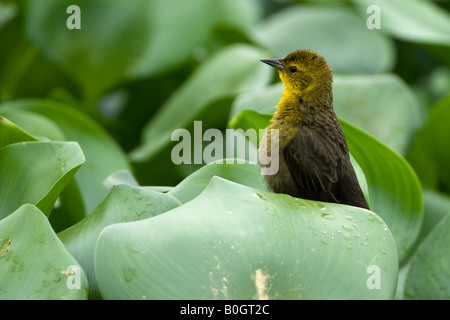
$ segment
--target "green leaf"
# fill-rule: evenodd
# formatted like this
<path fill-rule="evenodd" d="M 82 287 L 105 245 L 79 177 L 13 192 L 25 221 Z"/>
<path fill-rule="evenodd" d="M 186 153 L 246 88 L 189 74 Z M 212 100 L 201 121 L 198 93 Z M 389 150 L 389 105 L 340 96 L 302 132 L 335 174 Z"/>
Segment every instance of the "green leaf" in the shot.
<path fill-rule="evenodd" d="M 6 118 L 0 115 L 0 148 L 12 143 L 24 141 L 36 141 L 37 139 L 10 121 Z"/>
<path fill-rule="evenodd" d="M 419 233 L 423 220 L 423 209 L 421 189 L 420 183 L 413 169 L 406 160 L 366 133 L 341 120 L 341 124 L 347 139 L 349 149 L 352 155 L 361 167 L 368 183 L 370 198 L 371 210 L 378 214 L 386 222 L 395 238 L 400 262 L 403 262 Z"/>
<path fill-rule="evenodd" d="M 282 94 L 284 90 L 284 86 L 282 82 L 278 80 L 278 82 L 269 86 L 255 89 L 255 90 L 245 92 L 237 96 L 232 106 L 232 109 L 230 113 L 230 120 L 231 120 L 238 115 L 249 110 L 254 110 L 262 114 L 273 114 L 280 100 Z M 264 126 L 252 127 L 253 128 L 263 128 L 267 127 L 267 122 Z M 245 115 L 239 120 L 241 121 L 246 119 Z M 255 118 L 257 114 L 253 114 L 251 118 Z M 265 119 L 260 119 L 263 121 Z"/>
<path fill-rule="evenodd" d="M 424 208 L 424 217 L 422 227 L 413 247 L 411 249 L 407 258 L 410 259 L 411 256 L 416 252 L 417 248 L 440 221 L 446 216 L 450 213 L 450 196 L 430 189 L 422 189 Z"/>
<path fill-rule="evenodd" d="M 0 114 L 10 120 L 22 130 L 26 132 L 30 137 L 25 140 L 18 140 L 15 142 L 26 141 L 30 141 L 37 140 L 46 141 L 51 140 L 56 141 L 60 141 L 66 140 L 65 136 L 59 128 L 57 124 L 52 121 L 44 116 L 36 113 L 16 108 L 14 109 L 0 108 Z"/>
<path fill-rule="evenodd" d="M 191 200 L 200 194 L 206 187 L 213 176 L 217 176 L 251 187 L 265 190 L 266 186 L 263 181 L 263 177 L 259 172 L 259 168 L 256 164 L 244 163 L 238 163 L 236 159 L 223 159 L 204 166 L 190 175 L 169 192 L 167 193 L 178 199 L 180 202 L 185 203 Z"/>
<path fill-rule="evenodd" d="M 18 11 L 15 3 L 0 3 L 0 29 L 11 20 L 16 16 Z"/>
<path fill-rule="evenodd" d="M 184 205 L 156 217 L 134 222 L 111 225 L 102 231 L 98 240 L 95 253 L 95 267 L 98 284 L 104 298 L 109 299 L 326 299 L 388 299 L 393 297 L 396 285 L 398 266 L 396 247 L 388 228 L 380 218 L 368 210 L 347 206 L 308 201 L 262 191 L 237 184 L 215 177 L 201 195 Z M 381 284 L 380 289 L 370 289 L 374 278 L 371 268 L 375 268 Z"/>
<path fill-rule="evenodd" d="M 50 214 L 49 220 L 55 232 L 61 231 L 71 226 L 85 218 L 87 213 L 85 210 L 84 203 L 79 189 L 75 179 L 71 179 L 67 185 L 62 191 L 59 196 L 51 215 Z"/>
<path fill-rule="evenodd" d="M 22 206 L 16 211 L 0 221 L 0 279 L 0 299 L 4 300 L 45 299 L 86 299 L 88 294 L 88 286 L 86 277 L 83 270 L 69 253 L 53 231 L 46 217 L 39 209 L 32 205 L 27 204 Z"/>
<path fill-rule="evenodd" d="M 174 130 L 187 127 L 195 120 L 197 116 L 215 101 L 238 94 L 266 84 L 270 81 L 271 70 L 258 61 L 268 53 L 247 45 L 234 45 L 225 48 L 209 59 L 195 71 L 192 75 L 169 99 L 145 127 L 143 131 L 143 140 L 141 146 L 134 150 L 130 156 L 135 161 L 144 161 L 152 157 L 171 142 L 171 137 Z"/>
<path fill-rule="evenodd" d="M 423 219 L 422 197 L 420 184 L 415 173 L 406 160 L 366 133 L 340 119 L 347 141 L 351 155 L 359 166 L 354 169 L 360 175 L 359 168 L 363 170 L 370 198 L 370 208 L 385 220 L 396 240 L 400 260 L 402 264 L 419 233 Z M 234 128 L 240 127 L 245 130 L 249 128 L 241 127 L 247 123 L 253 123 L 257 125 L 264 125 L 271 117 L 270 113 L 266 115 L 266 121 L 261 120 L 263 115 L 257 115 L 257 121 L 237 121 L 245 116 L 252 117 L 257 113 L 253 111 L 243 111 L 232 120 Z M 359 176 L 357 177 L 367 198 L 364 180 Z M 262 129 L 258 127 L 253 129 Z"/>
<path fill-rule="evenodd" d="M 359 10 L 358 11 L 366 19 L 370 16 L 365 12 L 370 5 L 375 5 L 379 6 L 381 21 L 380 29 L 398 38 L 406 41 L 430 44 L 436 44 L 450 46 L 450 15 L 442 8 L 430 1 L 416 0 L 411 0 L 406 2 L 401 0 L 379 0 L 375 1 L 369 0 L 353 0 Z"/>
<path fill-rule="evenodd" d="M 138 181 L 136 180 L 131 171 L 125 169 L 123 170 L 119 170 L 109 175 L 104 181 L 103 185 L 108 189 L 112 189 L 114 186 L 122 184 L 138 187 L 139 185 Z"/>
<path fill-rule="evenodd" d="M 292 51 L 300 49 L 311 49 L 324 56 L 328 61 L 334 72 L 355 74 L 368 73 L 379 73 L 391 70 L 394 62 L 395 53 L 392 41 L 380 33 L 368 29 L 363 21 L 359 20 L 349 7 L 334 7 L 299 5 L 289 7 L 272 15 L 256 28 L 253 36 L 255 42 L 262 45 L 272 51 L 275 56 L 282 58 Z"/>
<path fill-rule="evenodd" d="M 418 133 L 409 153 L 407 158 L 415 169 L 423 185 L 429 188 L 440 189 L 445 192 L 450 193 L 450 149 L 448 146 L 448 137 L 450 137 L 450 129 L 449 125 L 450 117 L 450 94 L 432 107 L 430 114 L 426 123 Z"/>
<path fill-rule="evenodd" d="M 410 147 L 411 142 L 417 131 L 422 125 L 422 118 L 419 105 L 411 90 L 399 77 L 393 74 L 382 74 L 384 75 L 360 76 L 335 76 L 333 89 L 334 105 L 335 112 L 342 118 L 351 123 L 361 128 L 374 136 L 399 154 L 405 156 Z"/>
<path fill-rule="evenodd" d="M 256 22 L 260 14 L 258 5 L 256 1 L 224 0 L 217 0 L 213 2 L 206 0 L 195 0 L 187 2 L 183 0 L 154 0 L 149 12 L 153 27 L 151 31 L 151 40 L 142 57 L 138 67 L 140 75 L 149 75 L 158 74 L 179 64 L 199 51 L 199 46 L 207 41 L 219 26 L 221 30 L 230 28 L 244 32 L 250 29 Z M 189 37 L 180 37 L 180 33 L 189 34 Z M 194 15 L 196 19 L 194 24 L 192 19 Z"/>
<path fill-rule="evenodd" d="M 438 192 L 428 189 L 423 189 L 424 209 L 424 221 L 423 225 L 419 239 L 418 240 L 422 241 L 425 236 L 450 212 L 450 195 Z"/>
<path fill-rule="evenodd" d="M 89 282 L 89 299 L 95 299 L 100 298 L 94 271 L 94 249 L 98 236 L 103 228 L 114 223 L 139 220 L 154 216 L 169 210 L 180 205 L 180 202 L 168 195 L 156 192 L 145 190 L 141 188 L 124 185 L 116 185 L 111 191 L 102 203 L 88 216 L 83 220 L 58 234 L 59 237 L 69 251 L 78 261 L 85 271 Z"/>
<path fill-rule="evenodd" d="M 237 129 L 242 128 L 247 128 L 247 129 L 251 128 L 260 129 L 258 130 L 265 129 L 270 123 L 270 118 L 268 114 L 259 113 L 253 110 L 241 110 L 235 117 L 230 120 L 229 125 L 233 128 Z M 259 145 L 260 137 L 258 134 L 258 141 L 257 145 Z"/>
<path fill-rule="evenodd" d="M 131 169 L 128 159 L 120 147 L 108 133 L 98 124 L 84 114 L 77 110 L 66 105 L 47 100 L 29 99 L 10 101 L 0 105 L 0 115 L 4 112 L 12 113 L 25 111 L 42 116 L 58 126 L 59 130 L 67 140 L 78 142 L 86 158 L 86 162 L 80 170 L 75 178 L 83 198 L 87 212 L 91 212 L 108 194 L 108 190 L 103 187 L 103 181 L 113 172 L 123 169 Z M 28 131 L 28 127 L 33 127 L 37 135 L 43 135 L 45 129 L 35 127 L 36 123 L 32 122 L 22 122 L 21 127 Z"/>
<path fill-rule="evenodd" d="M 56 124 L 47 118 L 39 114 L 15 108 L 13 109 L 1 108 L 0 114 L 5 115 L 15 123 L 4 127 L 0 131 L 0 135 L 2 134 L 10 143 L 24 141 L 34 141 L 39 140 L 43 141 L 54 140 L 66 140 L 65 136 Z M 54 230 L 62 230 L 84 218 L 85 214 L 84 203 L 77 185 L 75 181 L 71 180 L 63 190 L 59 196 L 59 200 L 58 204 L 54 209 L 54 213 L 50 217 L 50 221 Z M 15 127 L 16 124 L 21 127 Z M 27 130 L 23 130 L 24 126 Z M 8 144 L 6 140 L 4 143 Z"/>
<path fill-rule="evenodd" d="M 0 149 L 0 190 L 0 218 L 5 217 L 13 212 L 22 205 L 26 203 L 34 204 L 48 216 L 52 210 L 58 196 L 85 160 L 84 156 L 78 144 L 74 142 L 22 142 L 8 145 Z"/>
<path fill-rule="evenodd" d="M 448 231 L 450 227 L 450 215 L 447 211 L 446 217 L 441 220 L 420 245 L 411 260 L 409 270 L 405 282 L 404 296 L 408 299 L 423 300 L 438 300 L 436 299 L 446 300 L 450 299 L 450 252 L 448 248 L 450 245 L 450 234 Z"/>

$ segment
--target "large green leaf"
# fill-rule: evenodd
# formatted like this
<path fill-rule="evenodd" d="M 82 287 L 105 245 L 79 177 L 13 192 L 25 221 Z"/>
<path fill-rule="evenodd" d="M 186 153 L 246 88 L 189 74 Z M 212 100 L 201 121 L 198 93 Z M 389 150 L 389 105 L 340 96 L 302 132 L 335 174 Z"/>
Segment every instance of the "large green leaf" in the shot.
<path fill-rule="evenodd" d="M 103 187 L 103 182 L 111 173 L 121 169 L 131 169 L 128 159 L 124 153 L 118 145 L 101 126 L 79 111 L 66 105 L 47 100 L 28 99 L 7 102 L 0 105 L 0 115 L 6 113 L 10 116 L 25 111 L 45 117 L 47 121 L 38 123 L 44 124 L 49 123 L 56 124 L 65 139 L 78 142 L 86 158 L 85 163 L 76 176 L 76 180 L 85 204 L 86 212 L 90 212 L 106 197 L 108 190 Z M 31 132 L 36 136 L 52 139 L 58 137 L 52 129 L 51 135 L 47 136 L 49 132 L 48 128 L 42 127 L 38 127 L 36 122 L 32 121 L 21 121 L 21 128 Z M 36 119 L 30 116 L 30 120 Z"/>
<path fill-rule="evenodd" d="M 410 267 L 405 282 L 404 296 L 408 299 L 431 299 L 429 300 L 441 299 L 450 300 L 450 252 L 448 249 L 450 245 L 450 210 L 447 211 L 446 217 L 441 220 L 420 245 L 411 260 Z"/>
<path fill-rule="evenodd" d="M 180 205 L 180 202 L 168 195 L 139 188 L 125 185 L 119 185 L 114 187 L 102 203 L 88 216 L 78 223 L 58 234 L 59 237 L 69 251 L 78 261 L 85 271 L 89 281 L 89 299 L 100 298 L 94 271 L 94 249 L 98 236 L 103 228 L 114 223 L 139 220 L 153 216 L 169 210 Z"/>
<path fill-rule="evenodd" d="M 414 96 L 411 90 L 399 77 L 394 74 L 381 74 L 383 75 L 363 76 L 335 76 L 333 90 L 334 104 L 334 108 L 337 114 L 345 120 L 354 124 L 373 135 L 379 140 L 401 155 L 405 156 L 417 131 L 421 126 L 423 121 L 421 115 L 419 105 Z"/>
<path fill-rule="evenodd" d="M 340 121 L 347 139 L 348 146 L 351 154 L 363 171 L 368 188 L 368 193 L 370 197 L 370 208 L 385 220 L 395 238 L 399 255 L 399 260 L 403 262 L 419 233 L 423 219 L 422 197 L 419 181 L 411 166 L 401 157 L 373 137 L 342 120 Z M 250 123 L 255 125 L 264 126 L 271 117 L 270 113 L 265 115 L 243 110 L 231 121 L 231 125 L 235 128 L 249 129 L 244 126 Z M 244 120 L 245 117 L 251 117 L 255 120 Z M 252 127 L 257 130 L 263 127 Z"/>
<path fill-rule="evenodd" d="M 426 123 L 418 133 L 409 154 L 407 158 L 411 163 L 415 169 L 422 183 L 429 188 L 440 189 L 450 194 L 450 149 L 448 146 L 448 140 L 450 136 L 450 126 L 448 125 L 450 121 L 450 95 L 433 105 L 430 114 Z"/>
<path fill-rule="evenodd" d="M 12 120 L 14 123 L 9 122 L 7 119 L 3 118 L 4 122 L 0 123 L 1 128 L 0 131 L 0 146 L 16 142 L 27 141 L 35 141 L 39 140 L 43 141 L 54 140 L 52 141 L 66 140 L 65 136 L 56 124 L 49 119 L 39 114 L 19 109 L 13 109 L 1 108 L 0 113 L 1 117 L 5 116 Z M 54 209 L 54 213 L 50 217 L 50 221 L 54 230 L 62 230 L 82 219 L 85 215 L 84 203 L 77 185 L 75 181 L 71 180 L 63 190 L 59 196 L 59 200 L 58 204 Z M 22 129 L 27 127 L 27 130 Z"/>
<path fill-rule="evenodd" d="M 441 220 L 447 216 L 450 211 L 450 195 L 442 193 L 429 189 L 422 189 L 424 208 L 424 217 L 422 227 L 413 247 L 411 249 L 407 257 L 408 261 L 416 251 L 418 247 Z M 409 270 L 409 263 L 407 266 Z"/>
<path fill-rule="evenodd" d="M 67 139 L 64 134 L 55 122 L 44 116 L 33 112 L 16 108 L 6 108 L 0 107 L 0 115 L 6 117 L 23 131 L 32 136 L 27 139 L 23 136 L 23 140 L 17 140 L 17 142 L 22 141 L 38 140 L 45 141 L 51 140 L 56 141 L 63 141 Z"/>
<path fill-rule="evenodd" d="M 378 6 L 380 12 L 381 30 L 389 33 L 400 39 L 412 42 L 417 42 L 429 44 L 450 45 L 450 15 L 445 11 L 431 1 L 417 0 L 404 1 L 400 0 L 352 0 L 356 4 L 359 12 L 366 20 L 369 16 L 366 12 L 368 7 L 372 5 Z"/>
<path fill-rule="evenodd" d="M 10 214 L 22 205 L 28 203 L 34 204 L 38 207 L 48 216 L 53 208 L 56 200 L 63 189 L 73 177 L 75 173 L 84 162 L 85 158 L 78 144 L 74 142 L 22 142 L 8 145 L 0 149 L 0 190 L 0 219 Z"/>
<path fill-rule="evenodd" d="M 388 228 L 378 216 L 367 210 L 343 205 L 314 202 L 262 191 L 214 177 L 207 188 L 197 197 L 184 205 L 156 217 L 134 222 L 111 225 L 102 231 L 98 240 L 95 253 L 96 277 L 103 297 L 107 299 L 388 299 L 393 297 L 396 285 L 398 266 L 396 247 Z M 378 282 L 381 286 L 375 289 L 371 286 Z"/>
<path fill-rule="evenodd" d="M 424 221 L 420 235 L 422 238 L 418 238 L 419 241 L 422 241 L 425 236 L 449 213 L 450 209 L 450 195 L 438 192 L 434 190 L 427 189 L 423 189 L 424 209 Z"/>
<path fill-rule="evenodd" d="M 37 139 L 28 133 L 23 130 L 15 124 L 0 114 L 0 148 L 12 143 L 24 141 L 36 141 Z"/>
<path fill-rule="evenodd" d="M 382 34 L 368 29 L 364 23 L 347 7 L 333 7 L 301 5 L 297 6 L 291 6 L 274 14 L 263 22 L 256 28 L 253 36 L 255 41 L 271 50 L 276 57 L 283 57 L 294 50 L 303 49 L 311 49 L 326 57 L 330 65 L 335 72 L 356 74 L 365 73 L 377 73 L 389 71 L 393 65 L 395 54 L 392 42 Z"/>
<path fill-rule="evenodd" d="M 0 221 L 0 300 L 19 299 L 86 299 L 88 295 L 88 283 L 83 270 L 57 237 L 44 214 L 33 205 L 27 204 L 20 207 L 16 211 Z"/>
<path fill-rule="evenodd" d="M 141 146 L 134 150 L 131 154 L 132 159 L 136 161 L 143 161 L 152 157 L 171 142 L 173 132 L 177 129 L 192 125 L 197 116 L 215 101 L 227 97 L 234 96 L 238 94 L 266 84 L 270 81 L 271 70 L 258 61 L 268 53 L 254 47 L 246 45 L 234 45 L 225 48 L 209 59 L 195 71 L 192 75 L 169 99 L 145 127 L 143 133 L 143 140 Z"/>
<path fill-rule="evenodd" d="M 345 122 L 340 121 L 347 139 L 350 152 L 359 164 L 364 172 L 368 184 L 371 204 L 371 210 L 381 216 L 388 225 L 395 238 L 399 255 L 399 259 L 402 263 L 416 239 L 420 231 L 423 220 L 423 209 L 421 189 L 420 183 L 413 169 L 406 160 L 368 134 Z"/>
<path fill-rule="evenodd" d="M 241 184 L 260 189 L 265 190 L 266 186 L 263 181 L 263 177 L 259 172 L 259 168 L 257 165 L 248 163 L 237 163 L 237 159 L 223 159 L 204 166 L 190 175 L 167 193 L 173 196 L 183 203 L 190 201 L 201 193 L 206 187 L 213 176 L 218 176 Z"/>

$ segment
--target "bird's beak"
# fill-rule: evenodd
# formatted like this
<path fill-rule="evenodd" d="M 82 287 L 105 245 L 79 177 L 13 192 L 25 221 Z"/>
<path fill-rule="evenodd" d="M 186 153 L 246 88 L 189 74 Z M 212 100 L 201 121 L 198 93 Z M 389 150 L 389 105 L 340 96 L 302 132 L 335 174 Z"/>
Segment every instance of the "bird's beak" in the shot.
<path fill-rule="evenodd" d="M 264 59 L 260 60 L 260 61 L 269 65 L 275 68 L 276 68 L 281 71 L 285 70 L 285 68 L 282 63 L 283 59 L 279 58 L 275 59 Z"/>

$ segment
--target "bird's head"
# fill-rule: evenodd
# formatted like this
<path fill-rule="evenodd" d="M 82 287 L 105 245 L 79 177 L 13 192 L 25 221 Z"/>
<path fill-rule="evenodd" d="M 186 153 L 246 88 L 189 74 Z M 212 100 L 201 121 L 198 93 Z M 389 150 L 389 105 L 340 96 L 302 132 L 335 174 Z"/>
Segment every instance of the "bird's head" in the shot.
<path fill-rule="evenodd" d="M 332 71 L 325 58 L 310 50 L 298 50 L 288 54 L 285 58 L 277 59 L 264 59 L 260 61 L 278 69 L 280 78 L 283 82 L 288 93 L 294 95 L 300 99 L 311 103 L 318 102 L 317 99 L 325 99 L 332 98 Z"/>

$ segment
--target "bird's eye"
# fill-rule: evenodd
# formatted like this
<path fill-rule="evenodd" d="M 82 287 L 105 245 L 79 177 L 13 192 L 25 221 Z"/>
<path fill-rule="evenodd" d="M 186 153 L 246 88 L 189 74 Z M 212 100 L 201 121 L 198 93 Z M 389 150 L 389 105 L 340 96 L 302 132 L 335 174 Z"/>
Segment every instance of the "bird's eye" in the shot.
<path fill-rule="evenodd" d="M 292 66 L 289 68 L 290 72 L 295 73 L 297 71 L 297 67 L 293 66 Z"/>

